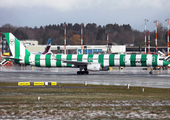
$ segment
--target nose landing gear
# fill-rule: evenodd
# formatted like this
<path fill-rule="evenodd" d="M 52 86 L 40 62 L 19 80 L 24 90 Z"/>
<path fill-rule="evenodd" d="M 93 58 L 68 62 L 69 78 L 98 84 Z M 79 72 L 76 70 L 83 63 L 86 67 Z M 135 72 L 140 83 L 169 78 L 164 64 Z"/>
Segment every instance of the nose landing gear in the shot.
<path fill-rule="evenodd" d="M 151 68 L 151 72 L 150 70 L 149 74 L 153 74 L 153 68 Z"/>

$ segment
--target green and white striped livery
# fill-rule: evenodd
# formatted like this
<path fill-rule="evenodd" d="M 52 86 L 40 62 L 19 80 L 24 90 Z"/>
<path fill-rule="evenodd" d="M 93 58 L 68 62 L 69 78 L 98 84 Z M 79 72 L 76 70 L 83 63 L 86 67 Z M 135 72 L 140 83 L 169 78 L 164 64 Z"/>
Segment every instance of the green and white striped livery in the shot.
<path fill-rule="evenodd" d="M 141 66 L 154 66 L 152 67 L 160 66 L 164 66 L 166 65 L 166 61 L 161 60 L 161 61 L 159 60 L 157 55 L 151 55 L 141 54 L 143 55 L 130 54 L 124 55 L 126 54 L 88 54 L 90 55 L 84 54 L 85 55 L 70 54 L 64 55 L 66 54 L 60 54 L 54 55 L 49 54 L 45 55 L 38 55 L 32 56 L 33 58 L 33 62 L 32 60 L 31 65 L 33 65 L 41 67 L 73 67 L 74 65 L 75 64 L 70 64 L 62 61 L 62 60 L 69 61 L 79 61 L 93 63 L 100 63 L 101 67 L 106 67 L 111 66 L 109 67 L 116 66 L 124 66 L 128 67 Z M 21 63 L 22 63 L 22 61 L 18 61 Z M 27 64 L 26 62 L 23 64 Z M 29 63 L 28 64 L 29 66 Z"/>
<path fill-rule="evenodd" d="M 169 62 L 168 61 L 160 59 L 159 56 L 155 55 L 147 54 L 48 54 L 44 55 L 40 54 L 35 55 L 30 53 L 14 36 L 12 33 L 4 33 L 8 44 L 11 51 L 12 55 L 10 58 L 15 60 L 16 64 L 17 63 L 28 65 L 32 65 L 40 67 L 75 67 L 80 68 L 80 71 L 85 70 L 85 71 L 92 70 L 101 70 L 107 67 L 117 66 L 134 67 L 138 66 L 139 67 L 150 66 L 148 67 L 165 66 L 169 64 Z"/>

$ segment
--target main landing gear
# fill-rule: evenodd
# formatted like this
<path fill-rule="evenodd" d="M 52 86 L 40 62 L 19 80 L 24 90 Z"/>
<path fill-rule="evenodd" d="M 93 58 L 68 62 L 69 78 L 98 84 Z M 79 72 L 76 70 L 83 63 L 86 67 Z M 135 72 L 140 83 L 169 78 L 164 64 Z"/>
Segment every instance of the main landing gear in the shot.
<path fill-rule="evenodd" d="M 88 73 L 87 68 L 82 68 L 81 66 L 80 71 L 77 71 L 77 74 L 89 74 L 89 71 Z M 85 69 L 84 70 L 84 71 L 81 70 Z"/>
<path fill-rule="evenodd" d="M 87 71 L 77 71 L 77 74 L 89 74 L 89 72 Z"/>
<path fill-rule="evenodd" d="M 151 72 L 150 70 L 149 74 L 153 74 L 153 68 L 151 68 Z"/>

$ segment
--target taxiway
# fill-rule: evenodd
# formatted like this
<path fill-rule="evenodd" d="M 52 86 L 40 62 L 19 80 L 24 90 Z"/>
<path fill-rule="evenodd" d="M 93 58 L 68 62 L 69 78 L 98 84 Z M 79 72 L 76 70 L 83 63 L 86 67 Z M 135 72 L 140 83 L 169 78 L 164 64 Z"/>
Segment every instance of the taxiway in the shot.
<path fill-rule="evenodd" d="M 47 82 L 54 81 L 58 83 L 80 83 L 84 84 L 86 81 L 88 85 L 89 84 L 111 85 L 125 85 L 129 84 L 131 86 L 156 87 L 154 88 L 170 88 L 170 70 L 154 70 L 153 74 L 151 75 L 150 75 L 148 70 L 141 70 L 143 69 L 139 67 L 132 68 L 128 68 L 128 67 L 121 70 L 117 69 L 114 69 L 110 71 L 92 72 L 91 72 L 87 75 L 77 75 L 77 73 L 76 73 L 78 69 L 74 68 L 47 68 L 29 67 L 31 66 L 25 67 L 15 66 L 9 67 L 11 66 L 7 66 L 5 67 L 0 67 L 0 81 L 3 82 L 36 82 L 40 81 L 43 82 Z"/>

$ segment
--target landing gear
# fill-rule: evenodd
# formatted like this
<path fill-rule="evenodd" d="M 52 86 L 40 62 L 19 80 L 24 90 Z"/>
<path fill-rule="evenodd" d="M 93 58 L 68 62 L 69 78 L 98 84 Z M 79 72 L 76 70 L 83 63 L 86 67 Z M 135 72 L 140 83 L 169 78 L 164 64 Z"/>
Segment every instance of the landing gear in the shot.
<path fill-rule="evenodd" d="M 77 71 L 77 74 L 89 74 L 89 71 L 88 73 L 87 68 L 80 67 L 80 71 Z M 85 69 L 84 70 L 84 71 L 81 70 Z"/>
<path fill-rule="evenodd" d="M 89 72 L 87 71 L 77 71 L 77 74 L 89 74 Z"/>
<path fill-rule="evenodd" d="M 152 70 L 148 73 L 153 74 L 153 68 L 150 69 Z"/>

